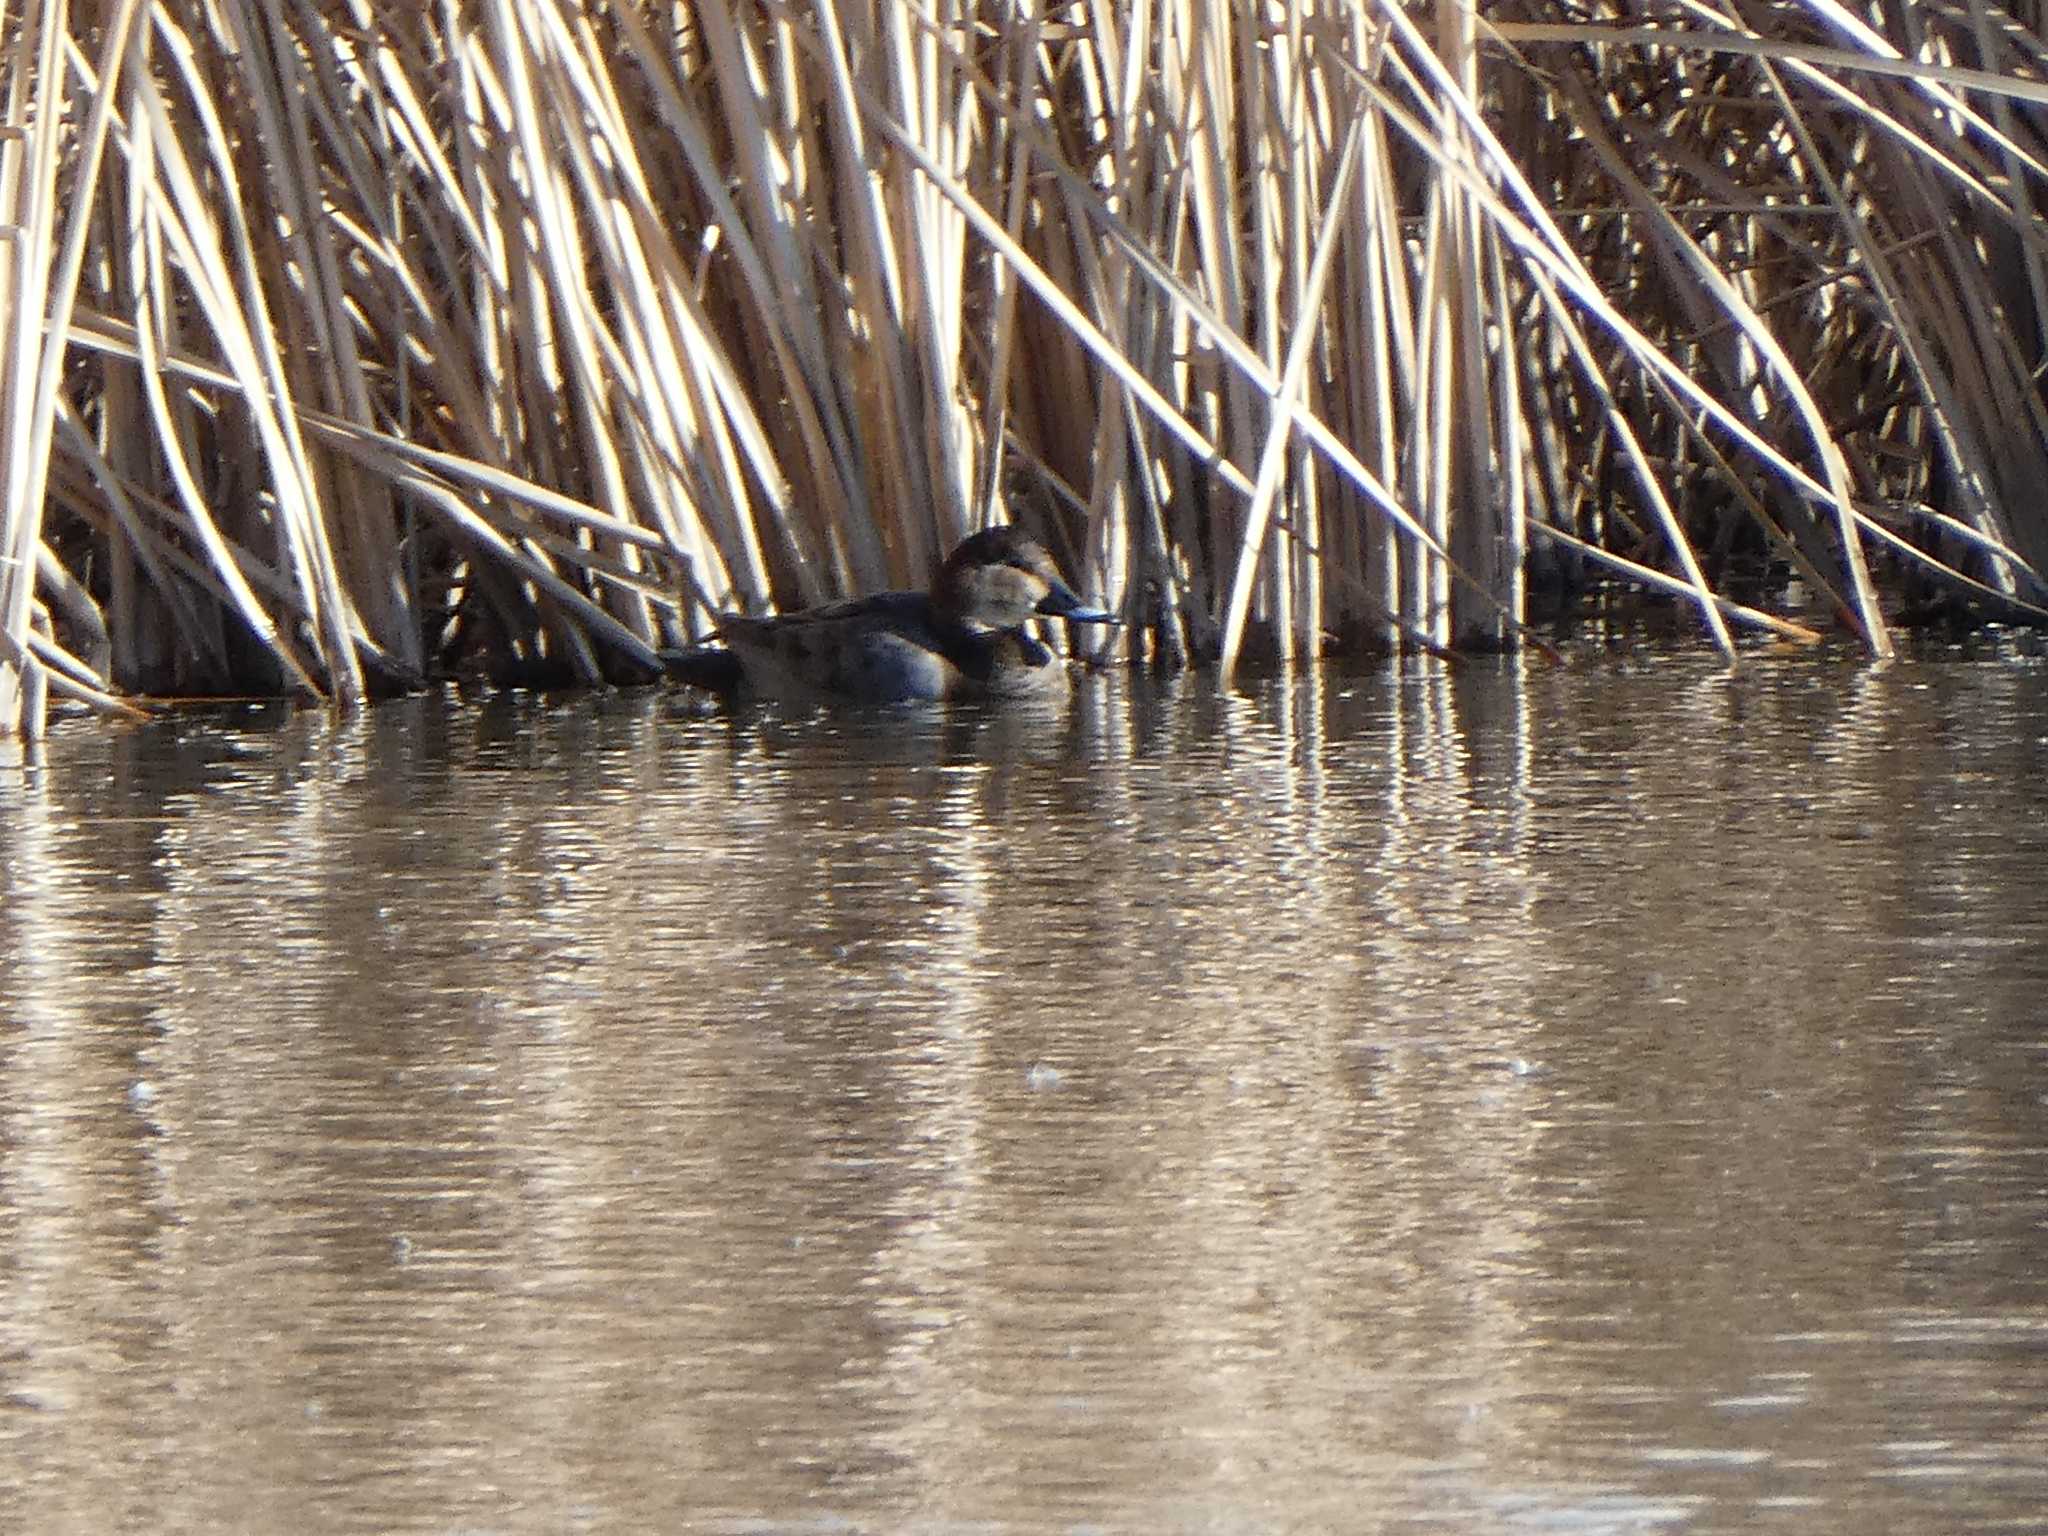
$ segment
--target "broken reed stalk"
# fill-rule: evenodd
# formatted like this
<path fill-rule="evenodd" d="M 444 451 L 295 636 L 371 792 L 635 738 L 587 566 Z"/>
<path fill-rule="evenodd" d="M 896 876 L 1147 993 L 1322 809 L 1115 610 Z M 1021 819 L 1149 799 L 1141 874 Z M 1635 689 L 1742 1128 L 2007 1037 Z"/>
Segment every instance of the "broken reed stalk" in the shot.
<path fill-rule="evenodd" d="M 1767 35 L 1707 3 L 1560 24 L 1549 7 L 1161 0 L 1121 8 L 1015 0 L 453 0 L 403 13 L 353 0 L 41 0 L 0 30 L 0 453 L 0 731 L 39 733 L 49 690 L 110 710 L 126 695 L 293 689 L 346 703 L 441 676 L 594 683 L 649 675 L 660 646 L 702 632 L 717 614 L 919 581 L 952 539 L 1005 514 L 1042 531 L 1088 592 L 1131 620 L 1118 644 L 1169 663 L 1376 646 L 1514 646 L 1533 604 L 1594 571 L 1686 604 L 1731 656 L 1738 630 L 1812 634 L 1769 606 L 1790 574 L 1879 655 L 1900 600 L 2038 618 L 2048 549 L 2048 238 L 2048 51 L 2039 28 L 1822 0 L 1772 10 Z"/>

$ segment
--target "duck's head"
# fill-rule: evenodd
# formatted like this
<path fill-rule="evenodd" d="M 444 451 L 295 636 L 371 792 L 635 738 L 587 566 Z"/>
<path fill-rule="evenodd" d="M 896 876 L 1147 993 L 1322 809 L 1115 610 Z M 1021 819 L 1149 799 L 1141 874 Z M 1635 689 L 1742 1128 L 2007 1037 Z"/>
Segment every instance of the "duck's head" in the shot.
<path fill-rule="evenodd" d="M 1066 584 L 1044 548 L 1014 528 L 1000 525 L 971 536 L 951 551 L 932 587 L 935 606 L 968 628 L 991 631 L 1016 629 L 1037 616 L 1061 617 L 1073 622 L 1113 623 L 1111 614 L 1085 604 Z"/>

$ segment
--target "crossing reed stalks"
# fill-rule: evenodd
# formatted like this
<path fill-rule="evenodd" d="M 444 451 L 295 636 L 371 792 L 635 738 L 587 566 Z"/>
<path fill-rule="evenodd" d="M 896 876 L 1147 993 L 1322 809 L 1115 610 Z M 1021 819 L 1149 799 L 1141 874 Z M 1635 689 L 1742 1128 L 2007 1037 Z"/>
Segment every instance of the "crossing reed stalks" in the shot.
<path fill-rule="evenodd" d="M 134 696 L 292 690 L 346 704 L 448 675 L 591 684 L 651 676 L 659 647 L 703 633 L 717 615 L 920 582 L 950 542 L 995 516 L 1042 531 L 1088 595 L 1123 611 L 1118 650 L 1173 665 L 1365 648 L 1507 647 L 1596 576 L 1681 603 L 1732 657 L 1745 630 L 1808 639 L 1837 626 L 1882 656 L 1899 612 L 2042 619 L 2048 473 L 2048 54 L 2041 5 L 1679 1 L 1573 7 L 1291 0 L 428 0 L 30 0 L 0 32 L 0 463 L 0 731 L 40 733 L 50 692 L 113 711 Z"/>

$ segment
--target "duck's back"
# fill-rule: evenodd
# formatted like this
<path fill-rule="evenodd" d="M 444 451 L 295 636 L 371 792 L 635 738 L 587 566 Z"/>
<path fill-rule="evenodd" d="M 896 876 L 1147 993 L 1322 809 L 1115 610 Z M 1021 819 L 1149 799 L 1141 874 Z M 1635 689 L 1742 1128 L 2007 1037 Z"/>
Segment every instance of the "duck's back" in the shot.
<path fill-rule="evenodd" d="M 719 634 L 739 661 L 748 691 L 800 703 L 832 701 L 867 703 L 934 702 L 962 696 L 965 676 L 956 657 L 962 638 L 936 621 L 929 596 L 919 593 L 891 593 L 839 602 L 775 618 L 728 620 Z"/>

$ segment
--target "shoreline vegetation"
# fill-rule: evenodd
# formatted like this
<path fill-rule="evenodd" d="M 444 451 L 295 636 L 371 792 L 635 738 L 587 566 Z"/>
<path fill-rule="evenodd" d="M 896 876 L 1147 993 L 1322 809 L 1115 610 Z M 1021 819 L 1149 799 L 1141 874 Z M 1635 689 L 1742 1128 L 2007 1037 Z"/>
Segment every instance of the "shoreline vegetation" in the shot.
<path fill-rule="evenodd" d="M 1233 667 L 1241 656 L 1511 647 L 1608 584 L 1681 605 L 1728 655 L 1746 630 L 1813 640 L 1786 595 L 1882 657 L 1899 621 L 2048 619 L 2048 6 L 1719 1 L 1580 6 L 1278 1 L 436 0 L 414 8 L 315 0 L 30 0 L 0 31 L 5 550 L 0 555 L 0 733 L 41 734 L 51 694 L 121 713 L 139 696 L 301 692 L 346 706 L 443 677 L 586 685 L 644 679 L 723 611 L 763 612 L 924 581 L 949 546 L 998 512 L 1042 537 L 1085 597 L 1123 615 L 1110 659 Z"/>

